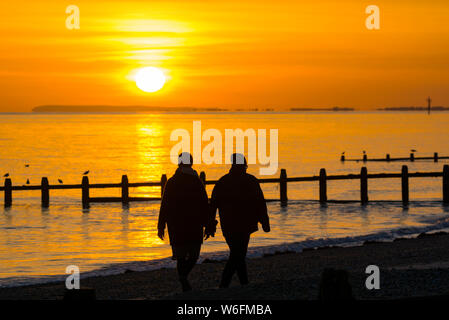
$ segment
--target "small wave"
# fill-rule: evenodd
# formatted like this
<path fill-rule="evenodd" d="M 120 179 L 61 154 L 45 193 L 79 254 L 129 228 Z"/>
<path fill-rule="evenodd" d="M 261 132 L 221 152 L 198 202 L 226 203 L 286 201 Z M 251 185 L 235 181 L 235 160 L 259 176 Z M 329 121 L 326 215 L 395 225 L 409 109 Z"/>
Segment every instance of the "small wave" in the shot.
<path fill-rule="evenodd" d="M 0 230 L 12 230 L 29 229 L 45 229 L 48 227 L 44 226 L 12 226 L 8 227 L 0 227 Z"/>

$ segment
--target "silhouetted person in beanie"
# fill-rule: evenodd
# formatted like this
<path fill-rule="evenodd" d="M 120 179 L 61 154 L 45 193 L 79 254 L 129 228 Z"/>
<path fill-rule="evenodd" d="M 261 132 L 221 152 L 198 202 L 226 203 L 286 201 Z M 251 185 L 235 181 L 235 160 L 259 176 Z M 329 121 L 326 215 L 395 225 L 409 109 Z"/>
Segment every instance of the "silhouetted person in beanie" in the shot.
<path fill-rule="evenodd" d="M 178 160 L 178 168 L 175 173 L 167 182 L 163 193 L 159 216 L 158 227 L 158 235 L 160 239 L 164 240 L 164 235 L 165 225 L 167 225 L 170 242 L 173 254 L 173 259 L 177 260 L 177 268 L 183 291 L 190 291 L 191 287 L 187 279 L 188 275 L 195 265 L 199 256 L 204 234 L 204 228 L 207 223 L 210 216 L 207 193 L 203 184 L 199 178 L 197 172 L 192 169 L 193 157 L 188 153 L 180 153 Z"/>
<path fill-rule="evenodd" d="M 245 259 L 250 238 L 250 234 L 258 230 L 258 223 L 262 223 L 262 227 L 265 232 L 270 232 L 270 227 L 266 204 L 258 179 L 246 172 L 247 168 L 247 163 L 245 157 L 241 154 L 232 154 L 232 166 L 229 172 L 218 181 L 214 188 L 212 193 L 211 204 L 212 216 L 214 217 L 218 208 L 222 231 L 230 250 L 230 255 L 223 272 L 220 287 L 225 288 L 229 286 L 233 275 L 236 271 L 242 285 L 248 284 L 248 279 Z M 210 232 L 206 228 L 206 234 L 214 235 L 213 225 Z"/>

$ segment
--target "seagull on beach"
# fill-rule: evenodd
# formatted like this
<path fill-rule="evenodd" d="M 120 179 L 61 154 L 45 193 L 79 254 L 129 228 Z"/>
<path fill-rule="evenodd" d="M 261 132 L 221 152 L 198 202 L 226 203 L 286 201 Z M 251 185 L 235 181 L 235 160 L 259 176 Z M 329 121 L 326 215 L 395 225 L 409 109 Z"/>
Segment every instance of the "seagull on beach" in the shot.
<path fill-rule="evenodd" d="M 3 177 L 9 177 L 9 173 L 6 173 L 6 175 L 5 173 Z"/>
<path fill-rule="evenodd" d="M 58 182 L 61 184 L 63 184 L 63 181 L 60 179 L 58 179 Z"/>
<path fill-rule="evenodd" d="M 85 175 L 89 174 L 90 170 L 88 170 L 84 172 L 83 175 Z"/>

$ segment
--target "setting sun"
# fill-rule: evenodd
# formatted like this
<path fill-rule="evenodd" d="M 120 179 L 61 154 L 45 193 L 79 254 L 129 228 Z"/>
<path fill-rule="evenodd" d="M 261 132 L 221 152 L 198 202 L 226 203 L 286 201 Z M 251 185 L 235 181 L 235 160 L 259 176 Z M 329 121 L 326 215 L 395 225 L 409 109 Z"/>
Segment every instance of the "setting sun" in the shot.
<path fill-rule="evenodd" d="M 164 85 L 166 80 L 165 76 L 161 70 L 157 68 L 153 67 L 146 67 L 141 69 L 136 73 L 135 77 L 135 81 L 138 88 L 145 92 L 155 92 L 161 89 Z"/>

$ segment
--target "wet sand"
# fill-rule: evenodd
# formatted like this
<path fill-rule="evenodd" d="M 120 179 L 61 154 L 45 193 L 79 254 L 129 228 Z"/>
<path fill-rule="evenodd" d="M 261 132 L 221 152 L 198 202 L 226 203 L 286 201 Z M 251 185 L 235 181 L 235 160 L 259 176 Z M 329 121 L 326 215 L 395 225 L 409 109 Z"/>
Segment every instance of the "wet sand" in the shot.
<path fill-rule="evenodd" d="M 393 242 L 376 242 L 354 247 L 340 247 L 322 248 L 296 253 L 283 253 L 261 258 L 248 259 L 248 270 L 251 283 L 244 287 L 239 286 L 236 275 L 229 289 L 217 289 L 224 262 L 203 263 L 196 266 L 190 277 L 190 282 L 194 288 L 193 292 L 181 293 L 175 268 L 141 272 L 128 272 L 118 275 L 81 279 L 81 288 L 95 288 L 97 299 L 281 299 L 317 299 L 321 273 L 324 268 L 332 268 L 343 269 L 349 272 L 354 298 L 359 299 L 389 299 L 438 296 L 449 294 L 449 234 L 439 233 L 431 235 L 423 234 L 413 239 L 397 239 Z M 0 289 L 0 299 L 63 299 L 65 283 L 54 283 L 39 285 Z M 365 285 L 365 268 L 372 263 L 380 268 L 380 290 L 366 290 Z"/>

